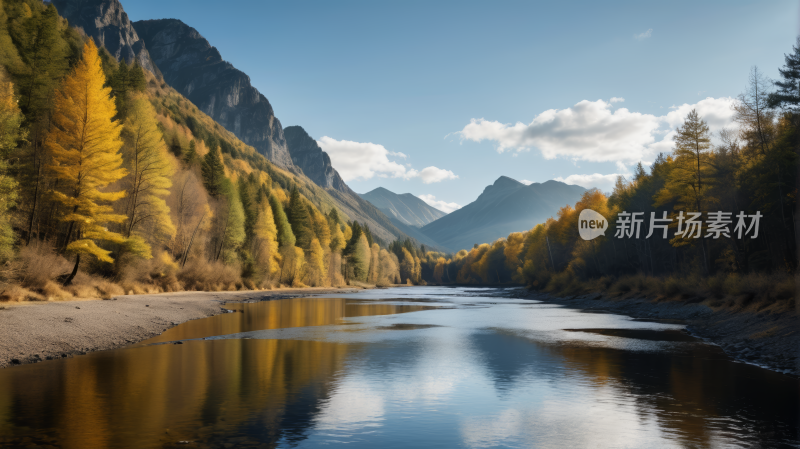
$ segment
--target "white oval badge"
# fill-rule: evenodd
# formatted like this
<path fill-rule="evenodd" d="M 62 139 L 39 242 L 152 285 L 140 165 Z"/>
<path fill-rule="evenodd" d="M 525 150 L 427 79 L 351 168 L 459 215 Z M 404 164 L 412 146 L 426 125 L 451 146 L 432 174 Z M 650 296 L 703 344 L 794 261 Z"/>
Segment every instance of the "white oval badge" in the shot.
<path fill-rule="evenodd" d="M 590 209 L 583 209 L 579 216 L 579 233 L 581 238 L 585 240 L 591 240 L 600 236 L 604 236 L 605 232 L 608 228 L 608 220 L 600 214 Z"/>

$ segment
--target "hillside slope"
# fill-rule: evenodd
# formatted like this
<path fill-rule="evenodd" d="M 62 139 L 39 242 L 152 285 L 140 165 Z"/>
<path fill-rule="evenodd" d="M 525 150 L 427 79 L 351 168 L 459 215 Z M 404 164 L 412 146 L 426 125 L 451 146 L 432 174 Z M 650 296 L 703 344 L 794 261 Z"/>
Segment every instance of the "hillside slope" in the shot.
<path fill-rule="evenodd" d="M 401 194 L 397 194 L 381 187 L 379 187 L 367 193 L 359 195 L 377 207 L 389 217 L 393 217 L 406 225 L 411 226 L 421 227 L 438 219 L 448 214 L 432 207 L 419 198 L 409 193 Z"/>
<path fill-rule="evenodd" d="M 502 176 L 491 185 L 486 187 L 482 194 L 473 202 L 423 227 L 422 232 L 434 240 L 452 251 L 472 248 L 474 244 L 489 243 L 501 237 L 507 237 L 510 233 L 529 230 L 537 224 L 545 222 L 548 218 L 556 216 L 558 209 L 568 204 L 573 205 L 586 189 L 581 187 L 551 180 L 544 183 L 534 183 L 527 186 L 508 177 Z"/>
<path fill-rule="evenodd" d="M 294 167 L 287 149 L 282 127 L 266 97 L 251 85 L 249 76 L 237 69 L 230 63 L 223 60 L 218 50 L 193 28 L 176 19 L 136 21 L 133 25 L 137 33 L 144 41 L 153 59 L 163 74 L 166 82 L 191 101 L 212 118 L 278 166 L 289 169 Z"/>

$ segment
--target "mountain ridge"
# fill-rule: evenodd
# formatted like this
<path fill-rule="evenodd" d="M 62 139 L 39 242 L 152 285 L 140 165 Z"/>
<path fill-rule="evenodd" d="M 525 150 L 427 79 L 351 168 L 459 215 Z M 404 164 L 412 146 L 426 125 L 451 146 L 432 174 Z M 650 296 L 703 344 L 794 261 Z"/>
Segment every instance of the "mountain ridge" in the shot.
<path fill-rule="evenodd" d="M 471 248 L 476 244 L 489 243 L 499 238 L 507 237 L 510 233 L 526 231 L 556 215 L 560 207 L 575 203 L 586 189 L 580 186 L 570 185 L 554 180 L 527 185 L 506 176 L 501 176 L 492 184 L 486 187 L 475 201 L 422 227 L 421 231 L 435 241 L 454 252 Z"/>
<path fill-rule="evenodd" d="M 167 83 L 185 96 L 218 123 L 236 135 L 245 143 L 252 146 L 269 160 L 282 168 L 293 169 L 294 165 L 287 149 L 282 127 L 266 97 L 251 84 L 250 77 L 223 59 L 219 51 L 208 42 L 197 30 L 177 19 L 157 19 L 133 22 L 133 27 L 148 47 L 151 56 L 161 71 Z"/>
<path fill-rule="evenodd" d="M 161 78 L 162 74 L 150 55 L 145 43 L 138 34 L 119 0 L 51 0 L 61 16 L 67 19 L 70 25 L 83 29 L 86 34 L 94 39 L 98 46 L 103 46 L 118 60 L 124 58 L 129 64 L 135 59 L 141 67 L 155 74 L 157 78 Z"/>
<path fill-rule="evenodd" d="M 419 198 L 409 193 L 401 194 L 397 194 L 382 187 L 379 187 L 360 196 L 379 208 L 383 213 L 390 217 L 393 217 L 407 226 L 421 227 L 438 219 L 447 214 L 429 205 Z"/>

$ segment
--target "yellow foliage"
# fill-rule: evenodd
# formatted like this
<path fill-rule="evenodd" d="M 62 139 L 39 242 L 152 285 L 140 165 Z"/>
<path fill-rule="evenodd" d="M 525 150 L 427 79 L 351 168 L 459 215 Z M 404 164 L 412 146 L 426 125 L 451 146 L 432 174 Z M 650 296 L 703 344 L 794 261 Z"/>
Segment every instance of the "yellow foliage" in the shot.
<path fill-rule="evenodd" d="M 120 125 L 112 120 L 116 113 L 115 103 L 110 97 L 111 88 L 104 88 L 105 79 L 96 47 L 91 39 L 85 45 L 82 58 L 56 91 L 54 97 L 53 122 L 46 145 L 52 156 L 52 164 L 50 168 L 58 180 L 62 190 L 53 193 L 54 199 L 65 207 L 64 215 L 58 218 L 76 228 L 78 238 L 67 246 L 68 251 L 78 254 L 90 254 L 105 262 L 113 262 L 108 251 L 98 247 L 94 240 L 103 240 L 121 243 L 125 240 L 120 234 L 109 231 L 105 226 L 108 222 L 122 223 L 127 216 L 113 213 L 111 205 L 101 204 L 117 201 L 125 196 L 125 191 L 105 191 L 105 187 L 125 176 L 126 170 L 122 167 Z"/>
<path fill-rule="evenodd" d="M 311 241 L 308 260 L 305 267 L 305 283 L 312 286 L 322 286 L 325 282 L 325 254 L 319 240 L 315 238 Z"/>
<path fill-rule="evenodd" d="M 281 256 L 278 249 L 277 230 L 274 220 L 272 210 L 267 201 L 262 201 L 258 208 L 258 216 L 253 229 L 255 236 L 253 240 L 253 249 L 252 253 L 255 260 L 260 269 L 267 278 L 274 278 L 280 267 Z"/>
<path fill-rule="evenodd" d="M 138 96 L 131 101 L 124 129 L 127 143 L 125 150 L 126 162 L 129 169 L 127 196 L 125 211 L 128 218 L 125 228 L 127 238 L 137 237 L 142 241 L 135 245 L 126 245 L 127 249 L 145 258 L 150 258 L 150 249 L 145 240 L 158 241 L 171 239 L 176 232 L 170 217 L 170 210 L 165 201 L 170 192 L 174 170 L 155 116 L 155 111 L 150 103 L 144 97 Z"/>

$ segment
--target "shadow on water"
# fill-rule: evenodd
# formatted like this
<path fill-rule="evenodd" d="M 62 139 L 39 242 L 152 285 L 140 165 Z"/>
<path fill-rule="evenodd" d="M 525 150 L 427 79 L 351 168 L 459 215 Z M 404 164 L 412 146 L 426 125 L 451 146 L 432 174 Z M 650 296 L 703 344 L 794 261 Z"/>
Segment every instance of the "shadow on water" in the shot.
<path fill-rule="evenodd" d="M 653 418 L 684 447 L 716 447 L 715 439 L 721 436 L 743 447 L 760 447 L 760 442 L 771 441 L 765 447 L 800 447 L 800 388 L 797 379 L 754 366 L 732 361 L 719 347 L 703 344 L 692 344 L 675 351 L 634 351 L 584 345 L 547 345 L 510 332 L 488 332 L 471 335 L 472 341 L 501 396 L 514 391 L 517 383 L 533 377 L 556 383 L 588 383 L 596 387 L 613 387 L 616 398 L 632 398 L 641 419 Z M 699 342 L 682 331 L 663 331 L 628 329 L 569 329 L 589 333 L 654 341 Z"/>

